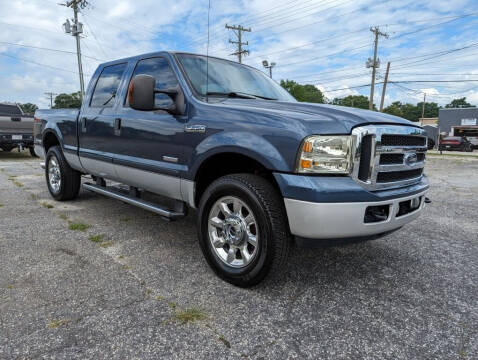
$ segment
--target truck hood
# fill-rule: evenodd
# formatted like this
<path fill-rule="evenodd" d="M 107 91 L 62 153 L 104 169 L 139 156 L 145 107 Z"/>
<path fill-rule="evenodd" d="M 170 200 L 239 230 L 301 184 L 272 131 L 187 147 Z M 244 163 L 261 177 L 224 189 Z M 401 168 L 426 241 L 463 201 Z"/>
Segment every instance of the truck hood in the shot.
<path fill-rule="evenodd" d="M 354 108 L 323 104 L 296 102 L 285 102 L 250 99 L 227 99 L 217 105 L 250 113 L 266 115 L 269 118 L 275 118 L 280 121 L 286 121 L 295 120 L 301 122 L 305 132 L 319 134 L 329 133 L 331 134 L 350 133 L 353 128 L 360 125 L 371 124 L 382 124 L 403 125 L 418 126 L 405 119 L 387 114 L 378 112 Z"/>

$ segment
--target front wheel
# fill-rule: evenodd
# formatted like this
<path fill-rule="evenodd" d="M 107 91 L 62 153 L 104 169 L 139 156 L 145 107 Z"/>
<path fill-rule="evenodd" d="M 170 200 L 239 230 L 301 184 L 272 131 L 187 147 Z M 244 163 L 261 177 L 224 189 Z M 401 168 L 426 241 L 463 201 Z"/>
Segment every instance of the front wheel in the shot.
<path fill-rule="evenodd" d="M 81 174 L 77 171 L 71 168 L 65 159 L 62 152 L 58 146 L 52 146 L 48 151 L 45 158 L 45 175 L 49 192 L 53 198 L 60 201 L 69 200 L 76 198 L 79 192 L 81 181 Z"/>
<path fill-rule="evenodd" d="M 199 205 L 198 234 L 202 251 L 211 268 L 224 280 L 238 286 L 245 287 L 253 286 L 261 281 L 270 271 L 281 270 L 287 258 L 291 241 L 288 229 L 285 211 L 282 199 L 274 187 L 267 181 L 259 176 L 248 174 L 235 174 L 222 177 L 212 183 L 206 190 L 202 197 Z"/>

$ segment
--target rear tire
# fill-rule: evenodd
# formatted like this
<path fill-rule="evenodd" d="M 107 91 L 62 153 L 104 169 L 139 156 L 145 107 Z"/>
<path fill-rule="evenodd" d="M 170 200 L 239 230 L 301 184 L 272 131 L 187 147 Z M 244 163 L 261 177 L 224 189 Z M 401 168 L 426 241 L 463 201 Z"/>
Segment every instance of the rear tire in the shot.
<path fill-rule="evenodd" d="M 60 201 L 71 200 L 77 197 L 79 192 L 81 181 L 81 174 L 77 171 L 71 168 L 66 161 L 62 152 L 58 146 L 52 146 L 48 151 L 45 158 L 45 176 L 49 192 L 54 199 Z"/>
<path fill-rule="evenodd" d="M 201 248 L 206 260 L 219 277 L 234 285 L 242 287 L 249 287 L 257 284 L 264 279 L 269 272 L 282 270 L 286 261 L 291 243 L 291 238 L 287 224 L 287 219 L 282 199 L 274 187 L 266 180 L 258 176 L 250 174 L 235 174 L 222 177 L 213 182 L 204 192 L 199 205 L 198 228 L 198 235 Z"/>

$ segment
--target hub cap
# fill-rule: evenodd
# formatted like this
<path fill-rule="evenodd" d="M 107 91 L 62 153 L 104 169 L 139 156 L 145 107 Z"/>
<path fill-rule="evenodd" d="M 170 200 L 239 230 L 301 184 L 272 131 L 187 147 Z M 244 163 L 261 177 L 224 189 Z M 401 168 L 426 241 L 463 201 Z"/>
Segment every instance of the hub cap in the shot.
<path fill-rule="evenodd" d="M 238 268 L 248 265 L 253 259 L 258 251 L 258 243 L 259 239 L 258 228 L 254 215 L 247 205 L 237 197 L 229 196 L 221 198 L 215 202 L 210 211 L 208 220 L 208 229 L 209 239 L 214 250 L 217 256 L 227 265 Z"/>
<path fill-rule="evenodd" d="M 51 156 L 48 163 L 48 177 L 50 186 L 54 193 L 58 193 L 60 191 L 61 183 L 61 174 L 60 169 L 57 158 L 55 156 Z"/>

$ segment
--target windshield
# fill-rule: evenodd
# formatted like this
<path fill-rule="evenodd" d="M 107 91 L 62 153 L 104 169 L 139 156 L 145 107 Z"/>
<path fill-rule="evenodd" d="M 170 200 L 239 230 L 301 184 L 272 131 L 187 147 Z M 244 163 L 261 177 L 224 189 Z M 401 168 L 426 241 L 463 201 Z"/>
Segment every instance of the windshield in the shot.
<path fill-rule="evenodd" d="M 186 54 L 177 54 L 185 72 L 196 92 L 202 96 L 206 96 L 206 93 L 214 95 L 231 95 L 235 97 L 240 97 L 240 95 L 250 95 L 271 100 L 290 101 L 296 101 L 288 92 L 260 71 L 231 61 L 214 58 L 209 58 L 209 80 L 207 86 L 206 71 L 206 57 L 202 56 Z"/>

